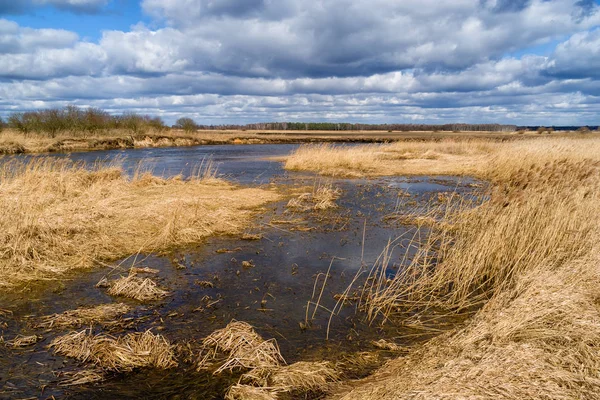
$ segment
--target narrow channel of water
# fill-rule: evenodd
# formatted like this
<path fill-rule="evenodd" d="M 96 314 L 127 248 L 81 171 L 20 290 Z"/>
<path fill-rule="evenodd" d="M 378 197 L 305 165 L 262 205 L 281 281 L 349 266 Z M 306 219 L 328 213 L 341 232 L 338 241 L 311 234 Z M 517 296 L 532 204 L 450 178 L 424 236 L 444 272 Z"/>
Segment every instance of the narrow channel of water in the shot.
<path fill-rule="evenodd" d="M 67 388 L 58 385 L 60 372 L 80 368 L 78 362 L 52 354 L 47 347 L 51 340 L 66 331 L 45 332 L 32 329 L 30 323 L 41 316 L 82 307 L 120 301 L 132 305 L 135 309 L 126 317 L 135 317 L 138 322 L 128 331 L 152 329 L 175 343 L 196 342 L 235 319 L 248 322 L 265 338 L 276 338 L 286 361 L 334 359 L 344 353 L 374 349 L 369 342 L 383 337 L 400 339 L 405 332 L 402 327 L 387 324 L 383 327 L 366 325 L 351 305 L 332 319 L 329 342 L 324 339 L 330 314 L 322 309 L 318 311 L 310 329 L 300 329 L 305 319 L 307 302 L 312 296 L 316 274 L 332 269 L 320 304 L 329 309 L 336 303 L 334 296 L 345 289 L 361 265 L 373 263 L 387 242 L 414 228 L 385 220 L 388 215 L 404 205 L 413 207 L 426 204 L 442 192 L 452 192 L 468 196 L 473 191 L 471 179 L 447 177 L 404 177 L 368 179 L 331 179 L 283 171 L 281 163 L 265 158 L 288 154 L 296 145 L 269 145 L 228 146 L 128 150 L 70 154 L 71 159 L 91 163 L 99 159 L 107 162 L 122 157 L 124 167 L 133 171 L 141 161 L 159 175 L 189 174 L 201 160 L 211 157 L 223 177 L 245 185 L 275 184 L 302 187 L 322 182 L 341 189 L 339 208 L 322 212 L 290 212 L 285 201 L 272 205 L 247 232 L 262 234 L 262 240 L 245 241 L 238 237 L 214 237 L 196 246 L 165 255 L 145 254 L 140 265 L 158 269 L 157 280 L 172 293 L 164 300 L 147 304 L 109 296 L 104 289 L 94 285 L 111 270 L 103 268 L 73 275 L 69 280 L 27 287 L 18 292 L 0 294 L 0 308 L 13 312 L 11 317 L 0 317 L 0 333 L 7 340 L 19 334 L 41 334 L 45 339 L 23 350 L 0 346 L 0 398 L 50 397 L 107 399 L 112 398 L 221 398 L 234 377 L 218 377 L 195 371 L 192 365 L 181 363 L 179 367 L 168 371 L 145 369 L 117 376 L 97 385 Z M 404 250 L 400 247 L 395 250 L 390 275 L 397 266 Z M 199 281 L 213 281 L 214 288 L 201 287 Z M 252 261 L 254 268 L 243 268 L 242 261 Z M 123 265 L 128 268 L 132 263 L 128 260 Z"/>

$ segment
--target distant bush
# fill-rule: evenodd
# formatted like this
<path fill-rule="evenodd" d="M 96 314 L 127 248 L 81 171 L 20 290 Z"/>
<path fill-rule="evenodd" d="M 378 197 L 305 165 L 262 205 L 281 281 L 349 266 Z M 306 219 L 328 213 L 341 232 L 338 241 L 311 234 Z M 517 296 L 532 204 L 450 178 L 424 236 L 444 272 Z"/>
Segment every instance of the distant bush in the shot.
<path fill-rule="evenodd" d="M 182 117 L 177 120 L 174 126 L 174 128 L 181 129 L 189 133 L 190 132 L 196 131 L 198 129 L 198 125 L 193 119 L 185 117 Z"/>
<path fill-rule="evenodd" d="M 56 108 L 13 114 L 8 118 L 8 126 L 26 135 L 30 133 L 45 134 L 53 138 L 60 132 L 68 132 L 85 136 L 112 129 L 125 129 L 135 135 L 150 129 L 161 131 L 167 128 L 161 118 L 129 113 L 114 116 L 103 110 L 96 108 L 81 109 L 74 106 L 68 106 L 63 108 Z"/>
<path fill-rule="evenodd" d="M 586 134 L 591 132 L 590 128 L 586 126 L 584 126 L 579 128 L 578 128 L 576 132 Z"/>
<path fill-rule="evenodd" d="M 550 127 L 550 128 L 543 127 L 539 127 L 536 132 L 538 134 L 549 134 L 553 132 L 554 132 L 554 128 Z"/>

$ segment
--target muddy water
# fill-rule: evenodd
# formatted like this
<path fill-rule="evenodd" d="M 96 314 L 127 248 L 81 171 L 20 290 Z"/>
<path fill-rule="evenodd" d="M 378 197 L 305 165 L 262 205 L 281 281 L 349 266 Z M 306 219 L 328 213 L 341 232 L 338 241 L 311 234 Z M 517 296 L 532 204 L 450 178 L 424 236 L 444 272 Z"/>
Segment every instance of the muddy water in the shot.
<path fill-rule="evenodd" d="M 193 365 L 180 360 L 180 367 L 166 371 L 147 369 L 114 376 L 101 384 L 75 387 L 60 387 L 61 373 L 82 367 L 77 362 L 53 354 L 46 347 L 54 337 L 66 332 L 35 330 L 30 326 L 40 316 L 82 307 L 119 301 L 132 305 L 135 309 L 125 317 L 135 318 L 135 325 L 114 334 L 151 329 L 166 336 L 172 343 L 189 343 L 195 349 L 202 338 L 234 319 L 249 322 L 264 338 L 276 338 L 286 361 L 337 359 L 343 354 L 374 349 L 369 342 L 384 337 L 409 345 L 414 339 L 405 328 L 388 323 L 384 327 L 367 325 L 350 304 L 331 320 L 329 341 L 325 340 L 330 313 L 320 308 L 308 329 L 301 329 L 300 323 L 305 321 L 307 302 L 312 298 L 316 275 L 332 268 L 320 303 L 331 310 L 335 303 L 334 295 L 343 292 L 361 266 L 372 264 L 389 239 L 411 233 L 414 228 L 388 221 L 384 218 L 398 208 L 423 205 L 435 199 L 439 192 L 454 192 L 470 197 L 472 180 L 447 177 L 410 177 L 363 180 L 324 179 L 307 174 L 285 173 L 278 162 L 264 160 L 266 156 L 283 155 L 294 149 L 294 145 L 257 145 L 253 146 L 218 146 L 193 148 L 151 149 L 71 154 L 71 158 L 88 162 L 126 156 L 124 166 L 133 171 L 141 160 L 159 175 L 190 174 L 198 161 L 210 155 L 225 178 L 247 185 L 274 183 L 294 187 L 312 186 L 318 183 L 330 183 L 342 190 L 337 209 L 318 212 L 290 212 L 285 201 L 270 205 L 247 232 L 261 234 L 263 239 L 255 241 L 244 241 L 237 237 L 212 238 L 197 246 L 162 255 L 150 254 L 139 257 L 136 265 L 159 269 L 156 279 L 172 293 L 166 299 L 148 304 L 110 296 L 94 285 L 106 275 L 116 277 L 132 265 L 133 260 L 122 260 L 122 270 L 103 268 L 74 275 L 65 281 L 29 286 L 17 292 L 0 294 L 0 308 L 8 312 L 0 315 L 0 333 L 7 341 L 18 335 L 40 334 L 44 339 L 32 346 L 19 350 L 0 346 L 0 398 L 89 398 L 100 399 L 123 398 L 221 398 L 236 376 L 215 377 L 205 372 L 195 372 Z M 389 273 L 394 274 L 406 250 L 399 246 L 395 251 Z M 211 281 L 215 287 L 209 289 L 199 285 L 199 281 Z M 251 261 L 254 267 L 244 269 L 242 261 Z"/>

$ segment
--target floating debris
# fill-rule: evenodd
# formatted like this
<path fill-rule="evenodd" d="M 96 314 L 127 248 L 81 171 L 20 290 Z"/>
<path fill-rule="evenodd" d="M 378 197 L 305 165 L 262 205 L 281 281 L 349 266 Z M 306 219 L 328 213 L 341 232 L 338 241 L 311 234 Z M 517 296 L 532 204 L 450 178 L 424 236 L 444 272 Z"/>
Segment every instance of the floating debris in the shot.
<path fill-rule="evenodd" d="M 69 386 L 84 385 L 92 383 L 96 383 L 105 380 L 105 375 L 102 370 L 96 369 L 86 369 L 86 370 L 66 372 L 61 375 L 66 379 L 61 380 L 59 384 L 61 386 Z"/>
<path fill-rule="evenodd" d="M 14 340 L 7 341 L 4 343 L 8 346 L 15 348 L 22 348 L 27 347 L 33 345 L 37 343 L 44 338 L 40 337 L 42 336 L 34 335 L 26 336 L 18 335 L 18 336 L 13 339 Z"/>
<path fill-rule="evenodd" d="M 264 237 L 263 236 L 262 234 L 254 234 L 244 233 L 241 237 L 242 240 L 253 241 L 260 240 Z"/>

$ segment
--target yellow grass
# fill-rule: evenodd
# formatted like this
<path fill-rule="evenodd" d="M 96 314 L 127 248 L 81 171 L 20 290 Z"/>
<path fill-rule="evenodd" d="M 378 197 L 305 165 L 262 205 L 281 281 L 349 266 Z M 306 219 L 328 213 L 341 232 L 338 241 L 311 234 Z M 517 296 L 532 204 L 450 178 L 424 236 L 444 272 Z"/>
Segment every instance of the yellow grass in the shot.
<path fill-rule="evenodd" d="M 111 283 L 109 288 L 108 293 L 114 296 L 122 296 L 132 298 L 144 302 L 144 301 L 157 300 L 168 295 L 169 293 L 161 288 L 150 278 L 140 278 L 134 272 L 125 277 L 121 277 Z"/>
<path fill-rule="evenodd" d="M 131 370 L 142 367 L 169 368 L 176 366 L 173 349 L 169 342 L 160 335 L 155 335 L 149 331 L 132 333 L 117 338 L 103 334 L 93 335 L 88 329 L 58 337 L 51 342 L 50 347 L 58 354 L 73 358 L 83 362 L 87 362 L 105 370 L 118 372 Z"/>
<path fill-rule="evenodd" d="M 308 211 L 312 210 L 316 211 L 337 208 L 336 200 L 340 197 L 342 191 L 338 188 L 334 188 L 331 184 L 319 184 L 314 186 L 312 192 L 306 192 L 288 201 L 287 207 L 291 209 L 302 211 Z"/>
<path fill-rule="evenodd" d="M 285 363 L 278 347 L 275 339 L 265 340 L 257 333 L 252 326 L 244 322 L 238 321 L 233 321 L 225 327 L 214 332 L 203 340 L 204 354 L 197 364 L 197 369 L 202 370 L 215 362 L 221 354 L 226 355 L 225 359 L 215 371 L 215 374 L 236 369 L 244 369 L 267 368 L 277 367 Z"/>
<path fill-rule="evenodd" d="M 80 308 L 66 311 L 60 314 L 55 314 L 42 317 L 40 322 L 35 326 L 41 328 L 56 328 L 71 327 L 76 328 L 95 323 L 100 323 L 104 324 L 113 322 L 118 317 L 130 311 L 131 307 L 121 303 L 105 304 L 88 308 Z"/>
<path fill-rule="evenodd" d="M 162 179 L 142 172 L 129 179 L 118 165 L 100 166 L 88 170 L 81 165 L 59 160 L 39 159 L 26 164 L 19 161 L 12 161 L 0 167 L 0 253 L 0 287 L 26 281 L 53 278 L 72 269 L 93 267 L 98 261 L 113 260 L 140 252 L 157 251 L 195 243 L 210 235 L 223 234 L 240 234 L 250 221 L 253 209 L 280 197 L 272 191 L 253 188 L 244 189 L 215 179 L 210 169 L 189 180 L 178 178 Z"/>
<path fill-rule="evenodd" d="M 266 368 L 256 368 L 243 375 L 240 379 L 242 383 L 273 389 L 277 392 L 300 392 L 304 393 L 324 390 L 330 383 L 339 380 L 339 374 L 329 362 L 298 362 L 287 366 Z"/>
<path fill-rule="evenodd" d="M 405 318 L 406 323 L 416 327 L 426 322 L 432 311 L 450 316 L 482 306 L 465 325 L 417 347 L 407 355 L 391 362 L 352 390 L 342 389 L 333 397 L 348 399 L 429 399 L 433 398 L 520 399 L 547 399 L 600 398 L 600 308 L 597 303 L 600 296 L 600 221 L 596 217 L 600 212 L 600 139 L 594 137 L 586 139 L 549 138 L 498 143 L 480 141 L 396 144 L 345 149 L 303 147 L 288 159 L 286 168 L 318 171 L 324 174 L 353 176 L 411 174 L 437 174 L 470 175 L 492 182 L 491 200 L 478 207 L 448 215 L 448 224 L 434 224 L 431 236 L 425 243 L 413 242 L 418 256 L 391 281 L 384 276 L 393 241 L 370 271 L 371 278 L 361 292 L 361 307 L 372 320 L 384 321 L 388 318 Z"/>

